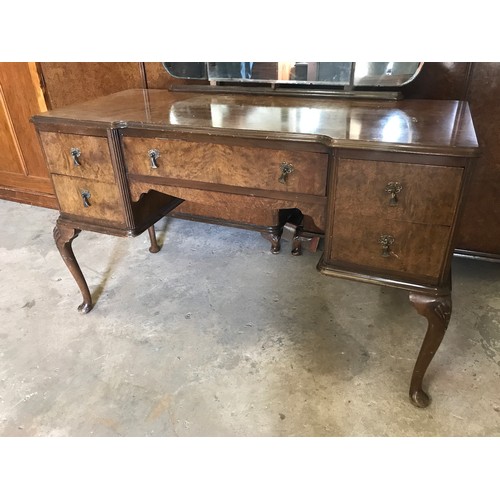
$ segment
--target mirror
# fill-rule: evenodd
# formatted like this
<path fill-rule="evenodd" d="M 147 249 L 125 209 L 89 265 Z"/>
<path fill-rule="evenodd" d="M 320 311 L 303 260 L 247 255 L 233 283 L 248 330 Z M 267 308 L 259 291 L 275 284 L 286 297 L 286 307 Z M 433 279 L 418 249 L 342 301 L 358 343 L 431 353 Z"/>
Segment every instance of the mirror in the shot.
<path fill-rule="evenodd" d="M 408 83 L 416 77 L 424 63 L 417 62 L 273 62 L 164 62 L 163 65 L 170 75 L 177 78 L 208 80 L 215 83 L 220 82 L 247 82 L 281 84 L 304 84 L 325 85 L 345 88 L 362 87 L 399 87 Z"/>

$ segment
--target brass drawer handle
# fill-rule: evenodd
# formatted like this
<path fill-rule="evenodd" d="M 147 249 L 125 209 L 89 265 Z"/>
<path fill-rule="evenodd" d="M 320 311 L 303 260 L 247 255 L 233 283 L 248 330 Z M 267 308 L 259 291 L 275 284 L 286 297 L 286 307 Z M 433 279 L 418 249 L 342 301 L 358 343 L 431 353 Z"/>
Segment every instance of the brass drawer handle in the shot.
<path fill-rule="evenodd" d="M 391 255 L 391 250 L 390 246 L 394 244 L 395 238 L 391 235 L 381 235 L 378 241 L 382 248 L 382 251 L 381 256 L 385 258 L 390 257 Z"/>
<path fill-rule="evenodd" d="M 160 155 L 160 152 L 156 149 L 152 149 L 148 151 L 148 155 L 150 159 L 151 164 L 151 168 L 156 169 L 158 168 L 158 164 L 156 162 Z"/>
<path fill-rule="evenodd" d="M 83 206 L 86 208 L 90 207 L 91 205 L 89 201 L 89 200 L 91 196 L 90 192 L 86 190 L 82 190 L 84 191 L 81 191 L 81 195 L 83 202 Z"/>
<path fill-rule="evenodd" d="M 73 160 L 73 166 L 77 167 L 81 165 L 78 160 L 79 156 L 80 158 L 81 153 L 80 149 L 76 148 L 71 148 L 70 150 L 70 154 Z"/>
<path fill-rule="evenodd" d="M 399 200 L 398 199 L 397 194 L 401 192 L 403 188 L 403 186 L 398 182 L 389 182 L 386 186 L 384 191 L 392 195 L 391 196 L 389 203 L 390 206 L 396 206 Z"/>
<path fill-rule="evenodd" d="M 278 180 L 281 184 L 286 184 L 289 173 L 290 175 L 294 170 L 294 168 L 292 164 L 286 162 L 282 162 L 280 166 L 281 174 L 281 175 Z"/>

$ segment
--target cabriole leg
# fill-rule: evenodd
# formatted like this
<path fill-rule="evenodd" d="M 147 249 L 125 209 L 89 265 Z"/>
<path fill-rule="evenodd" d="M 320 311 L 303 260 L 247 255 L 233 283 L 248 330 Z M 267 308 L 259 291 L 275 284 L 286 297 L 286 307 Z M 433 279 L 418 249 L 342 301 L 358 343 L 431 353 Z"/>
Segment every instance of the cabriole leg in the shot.
<path fill-rule="evenodd" d="M 82 273 L 79 265 L 74 255 L 72 248 L 72 242 L 79 234 L 81 230 L 57 223 L 53 232 L 55 243 L 64 261 L 75 280 L 82 294 L 83 300 L 82 304 L 78 307 L 78 311 L 82 313 L 87 313 L 93 308 L 92 300 L 88 286 Z"/>
<path fill-rule="evenodd" d="M 303 255 L 302 254 L 302 242 L 301 238 L 297 232 L 292 241 L 292 255 L 297 256 Z"/>
<path fill-rule="evenodd" d="M 428 367 L 442 341 L 450 320 L 452 308 L 451 296 L 449 294 L 444 296 L 431 296 L 414 292 L 410 292 L 409 297 L 410 301 L 420 315 L 424 316 L 428 322 L 428 326 L 414 369 L 410 386 L 410 397 L 411 401 L 415 406 L 423 408 L 429 405 L 430 399 L 428 395 L 423 391 L 422 386 L 423 378 Z"/>
<path fill-rule="evenodd" d="M 261 236 L 270 242 L 271 242 L 271 253 L 276 254 L 280 253 L 281 247 L 281 242 L 282 227 L 274 228 L 269 232 L 261 232 Z"/>
<path fill-rule="evenodd" d="M 151 245 L 149 249 L 150 253 L 155 253 L 159 252 L 160 248 L 157 241 L 154 225 L 153 225 L 148 228 L 148 229 Z"/>

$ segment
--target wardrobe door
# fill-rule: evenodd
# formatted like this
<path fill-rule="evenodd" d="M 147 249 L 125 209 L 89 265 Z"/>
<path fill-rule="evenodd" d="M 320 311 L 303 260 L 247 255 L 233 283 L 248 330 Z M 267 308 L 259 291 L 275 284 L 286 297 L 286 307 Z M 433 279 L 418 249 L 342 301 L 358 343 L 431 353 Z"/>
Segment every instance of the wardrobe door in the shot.
<path fill-rule="evenodd" d="M 46 110 L 45 103 L 35 63 L 0 63 L 0 198 L 53 208 L 57 208 L 57 203 L 39 142 L 36 135 L 34 127 L 30 122 L 30 116 Z"/>

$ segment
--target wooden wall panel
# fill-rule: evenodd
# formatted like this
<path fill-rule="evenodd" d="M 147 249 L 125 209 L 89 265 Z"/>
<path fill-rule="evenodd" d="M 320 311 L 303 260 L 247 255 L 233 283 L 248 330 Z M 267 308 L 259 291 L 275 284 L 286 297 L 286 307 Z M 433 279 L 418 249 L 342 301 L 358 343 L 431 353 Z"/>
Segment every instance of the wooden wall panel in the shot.
<path fill-rule="evenodd" d="M 0 164 L 3 172 L 26 174 L 24 158 L 20 149 L 12 121 L 12 117 L 10 112 L 1 81 L 0 82 Z"/>
<path fill-rule="evenodd" d="M 31 116 L 46 109 L 40 95 L 41 91 L 36 68 L 34 63 L 0 63 L 0 198 L 56 208 L 57 204 L 49 177 L 42 151 L 33 126 L 29 121 Z"/>
<path fill-rule="evenodd" d="M 134 62 L 130 63 L 124 62 L 117 63 L 109 62 L 101 62 L 97 63 L 91 62 L 43 62 L 39 64 L 43 74 L 46 100 L 49 108 L 53 109 L 99 97 L 131 88 L 145 88 L 146 84 L 143 63 Z"/>
<path fill-rule="evenodd" d="M 468 83 L 468 78 L 472 63 L 464 62 L 429 62 L 424 64 L 421 71 L 414 81 L 408 84 L 402 88 L 405 98 L 422 99 L 445 99 L 460 100 L 465 99 Z"/>
<path fill-rule="evenodd" d="M 471 188 L 465 201 L 464 212 L 458 235 L 457 247 L 465 250 L 500 256 L 500 62 L 474 63 L 467 96 L 482 153 L 476 162 L 472 178 Z"/>

